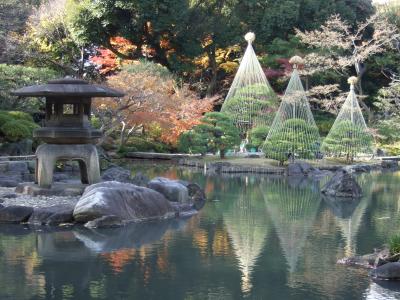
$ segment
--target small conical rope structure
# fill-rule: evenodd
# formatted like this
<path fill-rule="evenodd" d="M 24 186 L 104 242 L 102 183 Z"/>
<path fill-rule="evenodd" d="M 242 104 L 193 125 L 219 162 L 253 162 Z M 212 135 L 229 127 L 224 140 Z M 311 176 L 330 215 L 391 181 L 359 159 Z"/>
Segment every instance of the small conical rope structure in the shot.
<path fill-rule="evenodd" d="M 277 107 L 277 97 L 270 85 L 263 71 L 252 46 L 255 37 L 254 33 L 250 32 L 244 35 L 248 45 L 232 84 L 221 109 L 221 111 L 230 115 L 234 121 L 235 125 L 240 131 L 242 135 L 247 133 L 252 128 L 270 125 L 273 117 L 273 114 Z"/>
<path fill-rule="evenodd" d="M 346 157 L 347 161 L 351 161 L 356 157 L 365 157 L 373 155 L 373 137 L 366 124 L 354 90 L 354 86 L 357 81 L 357 77 L 351 77 L 347 80 L 350 85 L 350 91 L 334 123 L 327 136 L 324 140 L 322 145 L 322 149 L 328 156 L 341 157 Z"/>
<path fill-rule="evenodd" d="M 293 71 L 281 103 L 262 149 L 267 158 L 275 159 L 282 162 L 286 160 L 298 158 L 303 159 L 313 159 L 320 158 L 320 139 L 319 132 L 313 117 L 297 68 L 298 65 L 302 63 L 302 59 L 297 56 L 290 58 L 290 62 L 293 66 Z"/>

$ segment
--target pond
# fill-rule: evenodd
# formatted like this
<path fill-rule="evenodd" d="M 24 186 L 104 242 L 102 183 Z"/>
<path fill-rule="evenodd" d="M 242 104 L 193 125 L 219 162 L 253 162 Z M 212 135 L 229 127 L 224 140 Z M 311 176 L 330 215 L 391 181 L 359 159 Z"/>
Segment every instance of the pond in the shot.
<path fill-rule="evenodd" d="M 339 258 L 355 254 L 365 254 L 380 246 L 400 228 L 400 173 L 364 174 L 357 177 L 366 195 L 361 200 L 350 205 L 336 203 L 320 197 L 319 189 L 320 183 L 297 178 L 292 180 L 258 176 L 211 176 L 166 166 L 154 166 L 148 167 L 141 165 L 141 169 L 151 177 L 157 175 L 192 180 L 204 186 L 208 197 L 206 205 L 198 215 L 186 220 L 176 220 L 160 223 L 135 224 L 122 228 L 91 230 L 81 227 L 70 227 L 55 229 L 43 227 L 31 228 L 19 225 L 0 225 L 0 299 L 243 299 L 400 299 L 400 289 L 398 284 L 378 283 L 371 281 L 366 270 L 341 266 L 335 263 Z"/>

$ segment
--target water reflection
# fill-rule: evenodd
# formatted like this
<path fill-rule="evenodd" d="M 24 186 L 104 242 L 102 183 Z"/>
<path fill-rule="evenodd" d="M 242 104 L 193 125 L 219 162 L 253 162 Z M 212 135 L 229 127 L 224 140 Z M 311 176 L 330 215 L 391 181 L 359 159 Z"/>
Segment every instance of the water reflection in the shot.
<path fill-rule="evenodd" d="M 73 233 L 76 238 L 84 244 L 86 248 L 96 253 L 102 253 L 109 252 L 125 248 L 131 248 L 129 249 L 139 248 L 145 245 L 149 245 L 160 241 L 165 234 L 169 229 L 176 230 L 183 228 L 187 220 L 183 219 L 179 220 L 169 220 L 158 222 L 154 222 L 133 224 L 120 228 L 94 229 L 88 229 L 84 228 L 78 229 L 74 229 Z"/>
<path fill-rule="evenodd" d="M 127 227 L 102 230 L 92 230 L 77 227 L 60 229 L 38 228 L 26 228 L 22 226 L 0 226 L 0 299 L 233 299 L 241 299 L 245 297 L 252 299 L 395 299 L 400 297 L 398 288 L 380 282 L 376 283 L 370 281 L 365 270 L 343 267 L 336 264 L 337 259 L 351 253 L 364 254 L 381 245 L 400 228 L 399 210 L 400 174 L 364 174 L 359 177 L 365 196 L 358 201 L 345 204 L 325 198 L 321 203 L 318 183 L 309 181 L 303 178 L 281 179 L 266 177 L 239 177 L 205 176 L 185 170 L 169 169 L 165 176 L 196 181 L 206 188 L 209 200 L 199 215 L 187 220 L 177 220 L 161 223 L 133 224 Z"/>
<path fill-rule="evenodd" d="M 381 281 L 379 282 L 372 282 L 368 288 L 366 292 L 365 299 L 370 300 L 393 300 L 400 299 L 400 288 L 398 282 L 393 282 Z"/>
<path fill-rule="evenodd" d="M 270 180 L 264 184 L 260 185 L 268 212 L 280 241 L 281 246 L 289 268 L 290 273 L 295 272 L 298 260 L 302 253 L 307 237 L 316 217 L 320 203 L 319 183 L 301 178 L 292 180 L 280 179 Z"/>
<path fill-rule="evenodd" d="M 337 199 L 329 197 L 323 197 L 324 201 L 330 208 L 335 216 L 336 221 L 345 239 L 345 256 L 348 257 L 355 255 L 357 252 L 356 246 L 357 242 L 356 238 L 365 212 L 370 202 L 370 197 L 364 197 L 361 199 Z"/>
<path fill-rule="evenodd" d="M 225 225 L 236 255 L 242 275 L 242 293 L 249 293 L 252 287 L 251 274 L 264 247 L 267 233 L 268 235 L 268 220 L 265 215 L 265 205 L 261 191 L 260 191 L 258 182 L 253 178 L 246 177 L 243 179 L 244 183 L 231 188 L 229 200 L 227 198 L 222 209 L 222 213 Z"/>

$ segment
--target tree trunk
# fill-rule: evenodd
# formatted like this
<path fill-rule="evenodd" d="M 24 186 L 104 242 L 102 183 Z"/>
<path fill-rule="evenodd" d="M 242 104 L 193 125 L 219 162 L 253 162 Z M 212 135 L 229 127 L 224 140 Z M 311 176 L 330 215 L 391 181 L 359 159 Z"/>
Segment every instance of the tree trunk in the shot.
<path fill-rule="evenodd" d="M 121 121 L 122 125 L 120 136 L 120 149 L 122 149 L 124 147 L 125 143 L 125 137 L 126 123 L 124 122 L 122 122 Z"/>
<path fill-rule="evenodd" d="M 85 63 L 84 58 L 84 47 L 82 46 L 80 50 L 80 60 L 78 72 L 78 77 L 81 78 L 83 77 L 84 71 L 84 67 Z"/>
<path fill-rule="evenodd" d="M 357 88 L 360 96 L 363 96 L 362 81 L 363 75 L 364 75 L 366 71 L 366 67 L 361 63 L 356 63 L 355 67 L 357 75 L 358 80 L 357 83 Z M 367 115 L 367 123 L 369 123 L 373 121 L 374 117 L 373 113 L 370 108 L 366 105 L 362 99 L 358 99 L 360 100 L 359 102 L 363 109 L 366 111 Z"/>
<path fill-rule="evenodd" d="M 209 85 L 207 89 L 207 96 L 210 97 L 214 95 L 216 89 L 217 83 L 217 64 L 215 54 L 215 45 L 213 44 L 207 49 L 207 53 L 209 61 L 209 67 L 211 71 L 211 79 Z"/>

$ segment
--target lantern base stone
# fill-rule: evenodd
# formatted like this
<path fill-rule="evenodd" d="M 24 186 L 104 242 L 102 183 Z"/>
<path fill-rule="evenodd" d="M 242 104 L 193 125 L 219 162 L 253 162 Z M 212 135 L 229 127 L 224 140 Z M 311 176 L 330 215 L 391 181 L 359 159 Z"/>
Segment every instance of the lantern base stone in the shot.
<path fill-rule="evenodd" d="M 74 160 L 78 161 L 80 169 L 81 180 L 82 184 L 93 184 L 100 181 L 100 170 L 98 153 L 95 145 L 89 144 L 43 144 L 38 147 L 36 151 L 36 158 L 37 156 L 35 175 L 35 183 L 37 183 L 39 187 L 46 188 L 52 187 L 53 179 L 53 173 L 55 165 L 57 161 Z"/>

